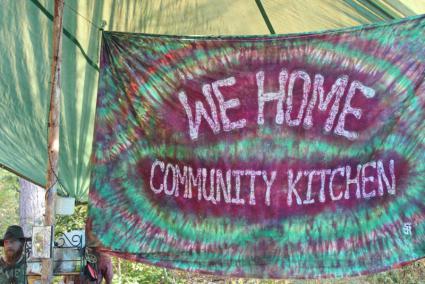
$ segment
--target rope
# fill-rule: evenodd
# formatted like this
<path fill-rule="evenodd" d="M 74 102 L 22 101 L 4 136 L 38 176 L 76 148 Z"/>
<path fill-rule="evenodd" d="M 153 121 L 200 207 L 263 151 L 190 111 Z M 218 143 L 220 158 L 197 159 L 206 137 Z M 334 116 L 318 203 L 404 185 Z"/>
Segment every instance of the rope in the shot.
<path fill-rule="evenodd" d="M 100 27 L 94 23 L 89 19 L 82 15 L 76 10 L 73 7 L 69 6 L 65 1 L 65 7 L 69 8 L 72 11 L 84 19 L 96 28 L 100 30 L 103 30 L 103 25 L 102 23 L 102 27 Z"/>

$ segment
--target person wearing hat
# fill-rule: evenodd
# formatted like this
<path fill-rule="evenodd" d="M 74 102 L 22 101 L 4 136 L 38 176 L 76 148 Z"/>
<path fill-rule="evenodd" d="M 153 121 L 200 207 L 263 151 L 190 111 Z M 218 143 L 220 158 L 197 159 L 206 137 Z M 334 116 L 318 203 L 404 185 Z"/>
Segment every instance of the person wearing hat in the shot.
<path fill-rule="evenodd" d="M 24 236 L 23 231 L 21 227 L 17 225 L 13 225 L 8 227 L 4 236 L 0 241 L 0 246 L 4 246 L 4 256 L 0 260 L 0 284 L 10 284 L 12 283 L 17 284 L 26 283 L 26 266 L 24 249 L 26 241 L 31 239 Z"/>

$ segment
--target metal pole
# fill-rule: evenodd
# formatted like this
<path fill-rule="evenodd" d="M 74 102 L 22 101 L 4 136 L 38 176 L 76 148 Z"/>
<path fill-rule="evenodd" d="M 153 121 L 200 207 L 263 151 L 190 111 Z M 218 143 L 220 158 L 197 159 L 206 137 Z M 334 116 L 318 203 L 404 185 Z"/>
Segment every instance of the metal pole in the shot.
<path fill-rule="evenodd" d="M 261 0 L 255 0 L 256 4 L 260 11 L 267 26 L 271 34 L 275 34 L 275 32 L 271 23 L 263 6 L 261 2 Z"/>
<path fill-rule="evenodd" d="M 48 132 L 48 153 L 46 185 L 46 204 L 44 226 L 52 226 L 54 232 L 55 218 L 55 210 L 56 188 L 58 167 L 59 147 L 59 136 L 60 114 L 61 76 L 62 46 L 62 33 L 63 25 L 62 21 L 63 17 L 64 0 L 55 0 L 54 5 L 53 34 L 53 58 L 51 68 L 51 78 L 50 101 L 49 115 Z M 53 279 L 53 252 L 49 259 L 42 259 L 42 283 L 51 283 Z"/>

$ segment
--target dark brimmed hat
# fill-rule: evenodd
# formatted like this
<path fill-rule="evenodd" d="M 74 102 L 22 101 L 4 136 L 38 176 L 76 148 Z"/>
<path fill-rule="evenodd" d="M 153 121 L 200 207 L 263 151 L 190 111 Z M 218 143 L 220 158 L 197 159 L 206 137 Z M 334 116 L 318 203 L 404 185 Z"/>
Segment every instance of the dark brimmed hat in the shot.
<path fill-rule="evenodd" d="M 4 240 L 19 239 L 17 240 L 28 241 L 32 239 L 30 238 L 26 238 L 24 235 L 22 227 L 21 227 L 17 225 L 13 225 L 8 227 L 4 235 L 3 239 L 0 239 L 0 246 L 4 246 Z"/>

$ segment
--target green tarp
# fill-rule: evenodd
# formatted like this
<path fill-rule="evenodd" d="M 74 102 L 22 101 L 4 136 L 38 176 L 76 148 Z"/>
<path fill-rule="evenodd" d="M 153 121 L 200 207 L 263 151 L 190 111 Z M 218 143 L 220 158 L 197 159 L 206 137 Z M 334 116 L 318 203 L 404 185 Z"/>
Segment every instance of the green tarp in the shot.
<path fill-rule="evenodd" d="M 163 0 L 159 1 L 105 0 L 90 0 L 65 1 L 63 50 L 60 158 L 59 178 L 61 183 L 60 193 L 73 196 L 82 201 L 87 200 L 90 171 L 90 160 L 98 76 L 97 70 L 100 38 L 99 25 L 106 20 L 105 30 L 162 34 L 195 35 L 233 35 L 268 34 L 269 30 L 254 0 Z M 2 2 L 0 13 L 0 113 L 1 117 L 0 132 L 0 165 L 40 185 L 45 183 L 47 152 L 47 124 L 51 55 L 53 0 L 7 0 Z M 425 2 L 412 0 L 358 1 L 304 0 L 297 1 L 285 0 L 279 1 L 261 0 L 265 11 L 276 33 L 302 32 L 352 26 L 425 13 Z"/>

